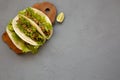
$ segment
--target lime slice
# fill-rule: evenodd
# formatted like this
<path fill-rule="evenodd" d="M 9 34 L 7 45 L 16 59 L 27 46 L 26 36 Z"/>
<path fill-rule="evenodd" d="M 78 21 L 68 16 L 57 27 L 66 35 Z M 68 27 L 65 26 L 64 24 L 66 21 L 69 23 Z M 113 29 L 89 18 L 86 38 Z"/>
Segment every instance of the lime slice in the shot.
<path fill-rule="evenodd" d="M 64 13 L 62 12 L 61 11 L 58 15 L 56 20 L 58 21 L 56 22 L 62 23 L 64 20 Z"/>

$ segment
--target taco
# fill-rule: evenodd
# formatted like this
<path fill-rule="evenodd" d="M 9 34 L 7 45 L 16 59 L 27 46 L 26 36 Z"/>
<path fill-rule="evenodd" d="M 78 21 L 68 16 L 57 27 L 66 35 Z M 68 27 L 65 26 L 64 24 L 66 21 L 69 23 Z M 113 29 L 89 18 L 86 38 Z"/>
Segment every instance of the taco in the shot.
<path fill-rule="evenodd" d="M 40 32 L 40 28 L 36 26 L 34 22 L 28 18 L 22 15 L 18 15 L 13 19 L 12 24 L 13 28 L 16 34 L 23 40 L 28 43 L 32 45 L 39 46 L 37 45 L 42 45 L 45 41 L 45 39 Z"/>
<path fill-rule="evenodd" d="M 23 9 L 25 10 L 20 11 L 16 17 L 10 21 L 6 28 L 6 32 L 2 35 L 3 39 L 13 51 L 14 51 L 18 54 L 23 53 L 29 53 L 29 52 L 34 54 L 35 52 L 36 54 L 40 46 L 42 46 L 46 41 L 46 40 L 50 39 L 50 38 L 53 33 L 53 29 L 52 24 L 48 17 L 42 12 L 34 8 L 28 7 L 30 8 Z"/>
<path fill-rule="evenodd" d="M 40 33 L 45 35 L 43 36 L 47 38 L 45 39 L 50 39 L 50 37 L 51 37 L 53 33 L 53 29 L 52 24 L 49 18 L 41 11 L 35 8 L 29 7 L 19 12 L 19 14 L 21 14 L 29 18 L 37 24 L 35 25 L 38 25 L 41 29 L 43 31 Z"/>
<path fill-rule="evenodd" d="M 19 35 L 22 33 L 18 33 L 18 31 L 16 35 L 16 33 L 14 29 L 13 28 L 12 22 L 10 22 L 7 27 L 6 30 L 6 32 L 8 36 L 13 44 L 14 46 L 15 44 L 15 47 L 19 49 L 21 52 L 19 53 L 29 53 L 27 52 L 37 53 L 37 52 L 39 48 L 39 46 L 43 45 L 45 41 L 44 37 L 43 39 L 42 37 L 43 41 L 44 42 L 40 41 L 39 40 L 40 44 L 34 45 L 33 42 L 29 43 L 31 42 L 26 42 L 25 39 L 28 37 L 24 36 L 24 37 L 24 41 L 23 38 L 20 38 L 17 34 L 19 34 Z M 30 41 L 29 38 L 26 40 Z"/>

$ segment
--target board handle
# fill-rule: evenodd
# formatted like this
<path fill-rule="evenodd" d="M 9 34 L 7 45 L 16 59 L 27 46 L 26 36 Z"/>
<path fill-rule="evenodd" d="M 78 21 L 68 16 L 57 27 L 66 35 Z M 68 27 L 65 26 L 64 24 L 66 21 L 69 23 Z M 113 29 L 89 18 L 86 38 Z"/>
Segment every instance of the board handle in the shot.
<path fill-rule="evenodd" d="M 54 24 L 56 17 L 56 12 L 57 12 L 56 8 L 52 3 L 48 2 L 44 2 L 40 3 L 37 3 L 32 6 L 32 7 L 42 11 L 44 13 L 48 16 L 52 23 L 53 24 Z"/>

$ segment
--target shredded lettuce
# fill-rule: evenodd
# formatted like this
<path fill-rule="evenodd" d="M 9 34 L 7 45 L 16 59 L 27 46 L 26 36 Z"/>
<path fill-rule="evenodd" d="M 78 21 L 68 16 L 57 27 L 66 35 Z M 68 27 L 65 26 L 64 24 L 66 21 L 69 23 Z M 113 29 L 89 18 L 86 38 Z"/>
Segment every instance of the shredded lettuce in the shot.
<path fill-rule="evenodd" d="M 38 52 L 39 46 L 33 46 L 26 43 L 26 46 L 30 49 L 33 54 L 36 54 Z"/>

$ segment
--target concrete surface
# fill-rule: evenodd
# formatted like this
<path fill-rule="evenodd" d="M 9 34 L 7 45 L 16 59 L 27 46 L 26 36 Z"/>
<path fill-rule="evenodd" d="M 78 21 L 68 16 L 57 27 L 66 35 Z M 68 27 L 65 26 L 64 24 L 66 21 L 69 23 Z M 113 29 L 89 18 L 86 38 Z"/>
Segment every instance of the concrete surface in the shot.
<path fill-rule="evenodd" d="M 19 56 L 15 54 L 14 53 L 11 49 L 9 49 L 7 45 L 3 42 L 1 38 L 0 39 L 0 80 L 120 80 L 120 0 L 49 0 L 49 2 L 52 2 L 57 8 L 58 13 L 62 11 L 65 13 L 65 20 L 63 24 L 57 24 L 57 22 L 54 26 L 54 34 L 50 40 L 42 47 L 40 49 L 38 54 L 37 55 L 33 55 Z M 4 31 L 9 20 L 13 18 L 17 13 L 18 11 L 23 9 L 37 2 L 42 2 L 47 0 L 0 0 L 0 37 Z"/>

